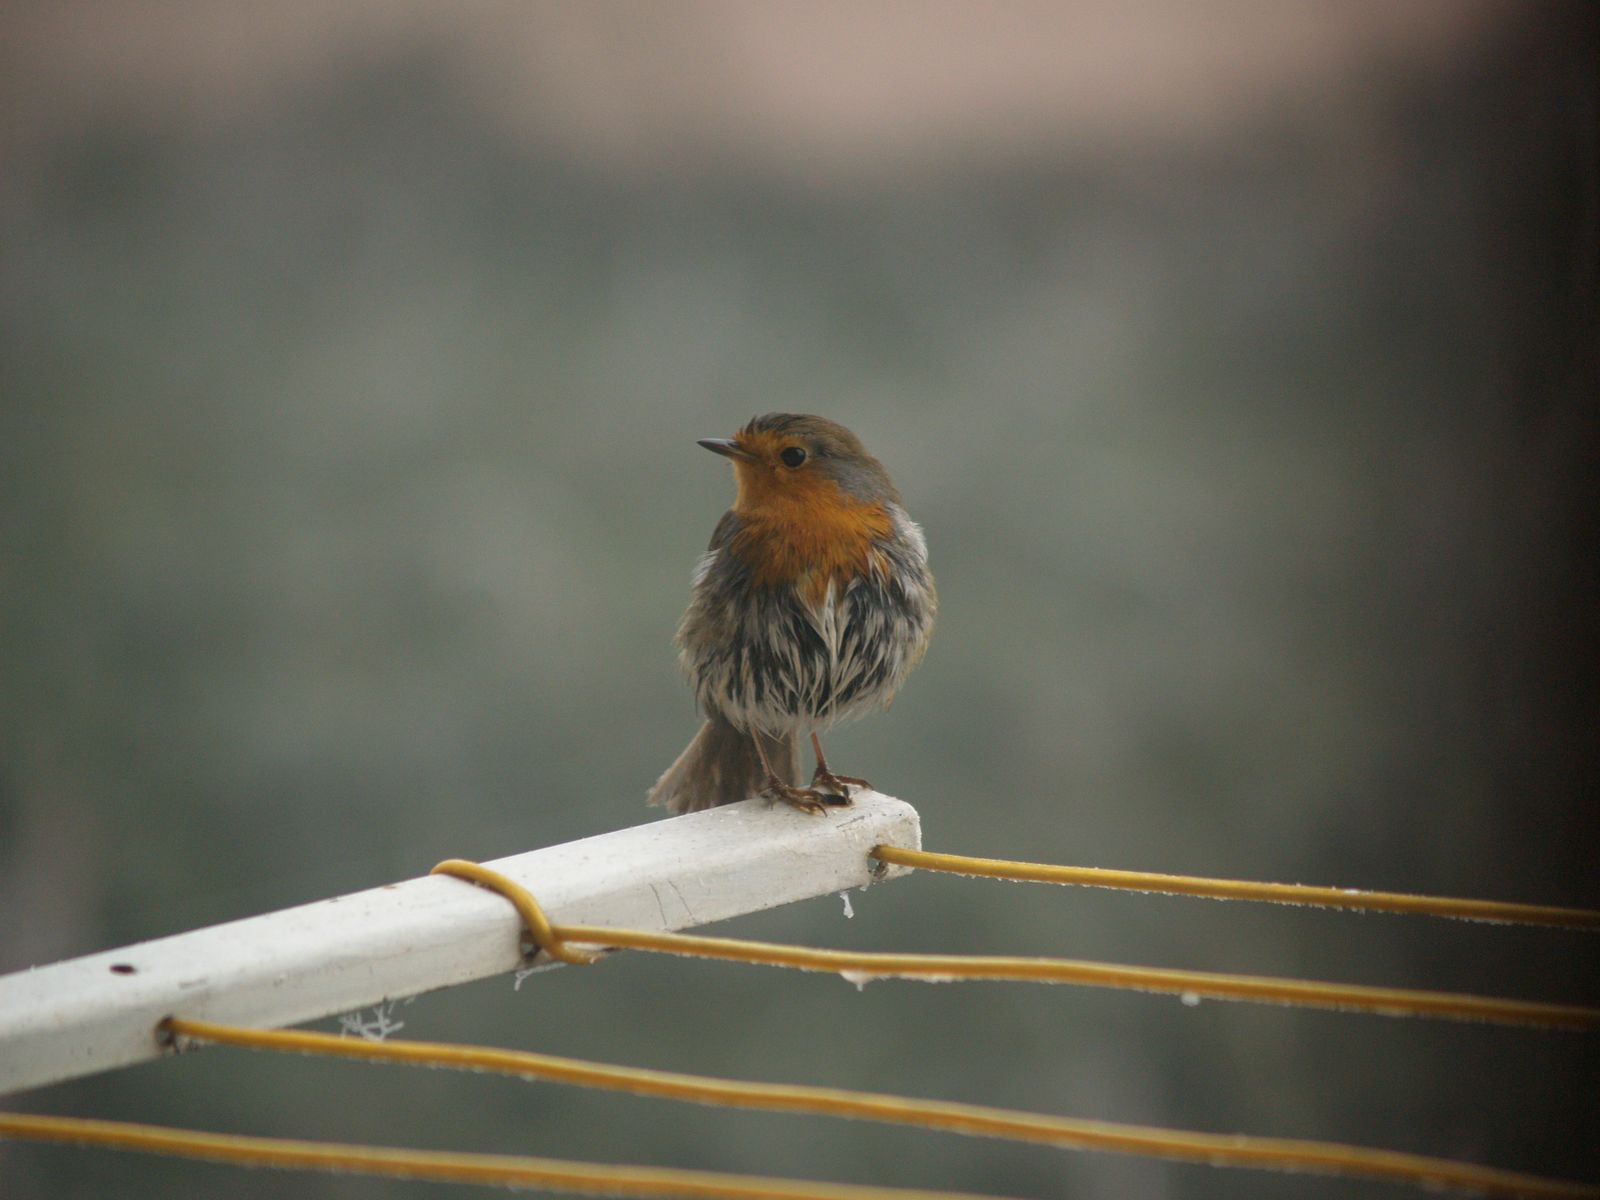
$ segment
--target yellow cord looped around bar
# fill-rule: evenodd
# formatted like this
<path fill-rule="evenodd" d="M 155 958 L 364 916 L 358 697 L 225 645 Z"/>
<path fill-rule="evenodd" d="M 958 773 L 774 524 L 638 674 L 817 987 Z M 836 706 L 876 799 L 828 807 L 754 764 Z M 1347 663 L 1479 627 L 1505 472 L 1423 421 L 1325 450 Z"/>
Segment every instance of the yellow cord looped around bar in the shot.
<path fill-rule="evenodd" d="M 116 1121 L 0 1112 L 0 1138 L 118 1149 L 246 1166 L 302 1169 L 392 1178 L 548 1190 L 578 1194 L 635 1197 L 689 1197 L 716 1200 L 987 1200 L 967 1194 L 886 1187 L 847 1185 L 661 1167 L 603 1164 L 516 1155 L 419 1150 L 216 1133 Z"/>
<path fill-rule="evenodd" d="M 1424 915 L 1485 922 L 1546 926 L 1600 933 L 1600 911 L 1552 906 L 1306 885 L 1259 882 L 992 859 L 880 845 L 870 852 L 878 861 L 911 868 L 979 877 L 1130 890 L 1221 899 L 1257 901 L 1390 913 Z"/>
<path fill-rule="evenodd" d="M 578 943 L 603 948 L 643 950 L 842 974 L 854 983 L 893 977 L 931 981 L 970 979 L 1050 982 L 1124 988 L 1216 999 L 1243 1000 L 1407 1016 L 1419 1016 L 1579 1030 L 1600 1029 L 1600 1008 L 1420 990 L 1330 983 L 1273 977 L 1120 965 L 1080 960 L 1036 957 L 857 952 L 635 929 L 550 923 L 521 884 L 481 865 L 451 859 L 435 870 L 471 868 L 462 875 L 499 891 L 514 903 L 527 922 L 531 912 L 543 926 L 543 934 L 561 961 L 593 961 L 564 943 Z"/>
<path fill-rule="evenodd" d="M 1195 1132 L 1062 1117 L 962 1103 L 804 1085 L 761 1083 L 585 1061 L 541 1053 L 488 1047 L 394 1040 L 379 1042 L 308 1031 L 259 1030 L 173 1017 L 163 1023 L 163 1031 L 185 1040 L 258 1049 L 487 1072 L 702 1104 L 850 1118 L 1075 1149 L 1107 1151 L 1232 1167 L 1309 1172 L 1378 1179 L 1432 1188 L 1456 1188 L 1497 1197 L 1579 1197 L 1600 1200 L 1600 1187 L 1428 1156 L 1321 1141 Z"/>
<path fill-rule="evenodd" d="M 572 965 L 590 965 L 599 955 L 569 948 L 547 918 L 537 900 L 529 890 L 505 876 L 479 864 L 467 860 L 450 859 L 438 863 L 429 873 L 448 875 L 474 883 L 499 893 L 515 906 L 532 940 L 540 950 L 558 961 Z"/>

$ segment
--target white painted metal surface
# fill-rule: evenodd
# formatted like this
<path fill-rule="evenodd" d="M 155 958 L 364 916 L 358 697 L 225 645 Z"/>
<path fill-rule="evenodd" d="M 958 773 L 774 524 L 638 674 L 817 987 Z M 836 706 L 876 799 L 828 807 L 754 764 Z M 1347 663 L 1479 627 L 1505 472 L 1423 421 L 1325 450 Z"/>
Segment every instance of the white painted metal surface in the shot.
<path fill-rule="evenodd" d="M 505 898 L 457 879 L 429 876 L 0 977 L 0 1094 L 118 1067 L 161 1055 L 155 1027 L 168 1014 L 260 1027 L 282 1027 L 513 970 L 522 965 L 520 918 Z M 854 805 L 816 817 L 756 800 L 660 821 L 505 858 L 486 864 L 530 888 L 553 922 L 673 930 L 712 922 L 908 873 L 900 867 L 884 869 L 867 855 L 877 843 L 920 847 L 920 820 L 911 805 L 874 793 L 858 793 Z"/>

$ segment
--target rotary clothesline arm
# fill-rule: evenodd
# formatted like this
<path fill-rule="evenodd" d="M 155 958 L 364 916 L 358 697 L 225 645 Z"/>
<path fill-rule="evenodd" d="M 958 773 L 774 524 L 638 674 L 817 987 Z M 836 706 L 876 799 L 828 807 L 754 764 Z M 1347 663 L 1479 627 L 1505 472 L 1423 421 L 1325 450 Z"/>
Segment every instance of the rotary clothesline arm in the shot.
<path fill-rule="evenodd" d="M 427 876 L 0 977 L 0 1095 L 148 1060 L 166 1052 L 157 1029 L 171 1015 L 258 1027 L 283 1027 L 514 970 L 524 964 L 522 921 L 502 897 L 442 876 Z M 879 844 L 919 847 L 920 823 L 911 805 L 876 793 L 858 793 L 852 806 L 817 818 L 755 799 L 523 853 L 486 864 L 533 890 L 554 922 L 681 930 L 909 873 L 869 856 Z"/>

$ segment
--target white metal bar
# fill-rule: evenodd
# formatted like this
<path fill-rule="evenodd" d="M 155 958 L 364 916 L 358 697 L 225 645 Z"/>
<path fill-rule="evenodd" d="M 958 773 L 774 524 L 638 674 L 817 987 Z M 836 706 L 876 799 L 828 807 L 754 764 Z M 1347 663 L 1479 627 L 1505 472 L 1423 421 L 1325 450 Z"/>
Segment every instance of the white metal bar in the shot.
<path fill-rule="evenodd" d="M 169 1014 L 263 1028 L 291 1025 L 512 970 L 522 964 L 520 918 L 505 898 L 452 877 L 428 876 L 0 977 L 0 1095 L 158 1057 L 156 1025 Z M 531 889 L 553 922 L 673 930 L 712 922 L 908 873 L 868 858 L 877 843 L 920 847 L 920 820 L 911 805 L 874 793 L 857 793 L 853 806 L 814 816 L 753 800 L 519 854 L 487 864 Z"/>

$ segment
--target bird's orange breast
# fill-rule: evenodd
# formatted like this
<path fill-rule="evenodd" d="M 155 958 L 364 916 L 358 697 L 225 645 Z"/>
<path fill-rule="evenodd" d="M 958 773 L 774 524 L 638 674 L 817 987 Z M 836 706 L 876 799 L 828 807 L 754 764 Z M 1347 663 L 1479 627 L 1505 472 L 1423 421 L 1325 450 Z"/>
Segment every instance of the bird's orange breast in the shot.
<path fill-rule="evenodd" d="M 735 509 L 741 524 L 730 548 L 750 566 L 754 583 L 763 586 L 798 586 L 807 602 L 819 606 L 826 598 L 830 585 L 841 588 L 857 575 L 884 568 L 875 543 L 892 536 L 893 521 L 885 505 L 854 499 L 825 477 L 797 478 L 761 478 L 765 471 L 757 465 L 747 482 L 741 469 L 739 496 Z"/>

